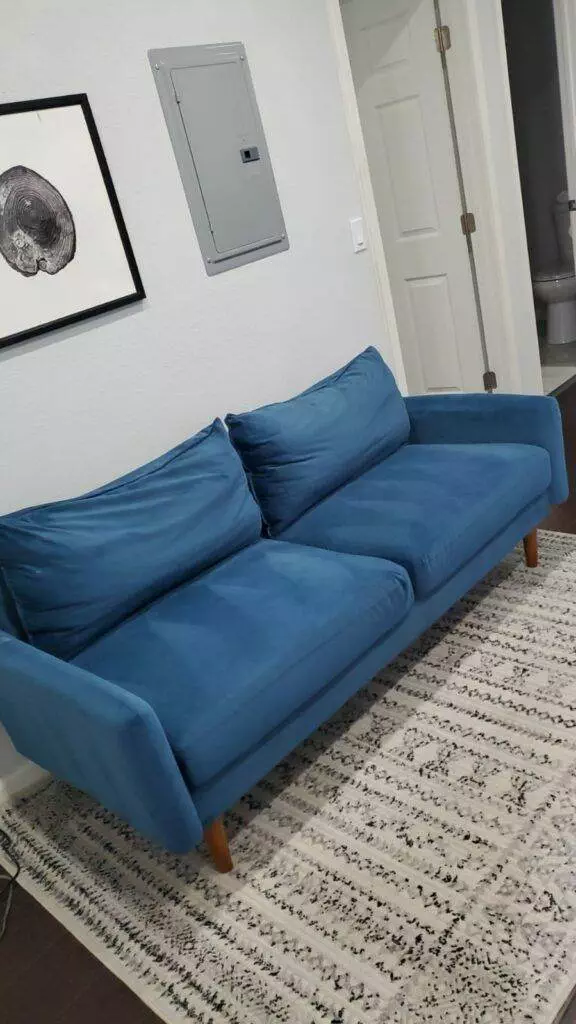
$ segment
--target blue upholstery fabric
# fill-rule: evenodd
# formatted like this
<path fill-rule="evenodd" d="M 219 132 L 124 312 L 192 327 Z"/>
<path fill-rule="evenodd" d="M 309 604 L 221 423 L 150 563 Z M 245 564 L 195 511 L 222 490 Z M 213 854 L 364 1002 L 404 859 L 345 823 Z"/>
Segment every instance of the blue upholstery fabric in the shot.
<path fill-rule="evenodd" d="M 506 555 L 522 537 L 530 531 L 548 514 L 550 507 L 547 497 L 542 496 L 521 512 L 519 516 L 500 533 L 441 588 L 425 600 L 416 602 L 408 614 L 395 629 L 320 691 L 311 695 L 309 701 L 290 717 L 278 723 L 278 727 L 244 757 L 194 792 L 193 797 L 201 821 L 209 821 L 230 807 L 284 757 L 325 722 L 377 672 L 411 644 Z M 338 785 L 338 779 L 326 776 L 326 785 L 331 788 Z M 311 748 L 311 757 L 316 742 L 314 738 Z M 319 736 L 317 742 L 321 746 L 324 741 Z"/>
<path fill-rule="evenodd" d="M 566 495 L 566 478 L 557 405 L 550 399 L 484 395 L 408 398 L 412 442 L 355 475 L 285 531 L 291 542 L 258 540 L 259 520 L 230 447 L 222 460 L 206 458 L 194 479 L 192 527 L 178 518 L 162 552 L 149 520 L 134 520 L 131 492 L 125 495 L 131 519 L 122 540 L 132 549 L 140 530 L 142 542 L 118 574 L 123 621 L 76 657 L 76 664 L 67 663 L 0 631 L 0 717 L 20 752 L 89 793 L 151 839 L 178 853 L 200 842 L 203 825 L 222 813 L 462 596 Z M 196 580 L 188 574 L 163 583 L 171 591 L 143 608 L 159 590 L 132 606 L 123 589 L 126 571 L 141 583 L 192 532 L 195 557 L 210 548 L 211 526 L 218 540 L 222 514 L 240 549 L 218 564 L 195 562 Z M 81 577 L 67 576 L 57 609 L 63 617 L 82 614 Z M 41 559 L 25 582 L 31 589 L 52 579 L 54 547 L 46 536 Z M 338 461 L 341 442 L 347 466 L 351 451 L 344 436 L 331 454 L 326 433 L 326 452 L 318 445 L 319 469 Z M 172 488 L 158 490 L 158 531 L 171 521 Z M 0 551 L 7 520 L 24 544 L 29 510 L 0 522 Z M 305 436 L 301 435 L 302 466 L 294 468 L 296 496 L 301 498 L 299 471 L 306 487 Z M 0 623 L 18 631 L 10 601 L 0 606 Z M 211 451 L 226 442 L 220 423 L 206 433 Z M 410 577 L 389 555 L 408 566 L 420 595 L 414 603 Z M 186 485 L 177 472 L 173 482 L 179 505 Z M 102 516 L 102 526 L 114 523 L 114 509 Z M 327 543 L 346 552 L 367 551 L 369 555 L 323 550 Z M 305 547 L 296 542 L 298 531 L 306 532 Z M 273 498 L 282 504 L 282 491 L 272 489 Z M 197 522 L 199 508 L 210 522 Z M 96 517 L 86 529 L 101 527 Z"/>
<path fill-rule="evenodd" d="M 77 657 L 75 664 L 108 679 L 142 698 L 155 709 L 190 786 L 200 785 L 253 746 L 324 687 L 330 680 L 393 628 L 407 613 L 413 601 L 411 584 L 404 570 L 383 560 L 353 557 L 264 539 L 191 582 L 185 584 L 92 645 Z"/>
<path fill-rule="evenodd" d="M 152 840 L 176 852 L 184 852 L 201 840 L 201 823 L 158 718 L 149 705 L 131 693 L 0 632 L 0 718 L 20 752 L 61 778 L 89 793 Z"/>
<path fill-rule="evenodd" d="M 405 405 L 391 373 L 376 349 L 370 347 L 341 369 L 291 400 L 271 405 L 240 415 L 227 415 L 226 420 L 232 440 L 240 453 L 262 511 L 264 519 L 273 534 L 278 533 L 307 509 L 345 482 L 397 449 L 408 437 L 410 427 Z"/>
<path fill-rule="evenodd" d="M 456 394 L 415 397 L 405 399 L 411 423 L 411 442 L 428 444 L 467 443 L 512 443 L 538 445 L 549 452 L 552 470 L 552 477 L 549 495 L 552 503 L 562 503 L 568 497 L 568 485 L 560 410 L 557 401 L 553 397 L 497 394 Z"/>
<path fill-rule="evenodd" d="M 549 490 L 551 478 L 550 458 L 546 450 L 537 446 L 496 444 L 456 445 L 409 444 L 342 488 L 305 514 L 281 535 L 285 540 L 359 554 L 383 557 L 404 566 L 410 574 L 417 598 L 425 597 L 440 586 L 508 524 L 531 501 Z"/>
<path fill-rule="evenodd" d="M 0 569 L 0 630 L 23 639 L 24 633 L 17 611 L 13 597 L 5 581 L 1 567 Z"/>
<path fill-rule="evenodd" d="M 160 594 L 259 537 L 261 530 L 261 517 L 249 489 L 240 461 L 229 440 L 223 424 L 218 421 L 153 462 L 83 497 L 23 510 L 0 518 L 0 563 L 28 637 L 36 646 L 65 658 L 72 656 L 93 639 Z"/>

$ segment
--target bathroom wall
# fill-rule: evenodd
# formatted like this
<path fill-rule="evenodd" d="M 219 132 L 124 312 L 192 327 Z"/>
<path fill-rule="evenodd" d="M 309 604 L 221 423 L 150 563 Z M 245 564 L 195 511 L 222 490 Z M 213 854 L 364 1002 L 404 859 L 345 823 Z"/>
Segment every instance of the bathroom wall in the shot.
<path fill-rule="evenodd" d="M 529 252 L 532 273 L 555 264 L 559 258 L 552 211 L 555 196 L 567 187 L 552 0 L 503 0 L 503 11 L 516 136 Z"/>

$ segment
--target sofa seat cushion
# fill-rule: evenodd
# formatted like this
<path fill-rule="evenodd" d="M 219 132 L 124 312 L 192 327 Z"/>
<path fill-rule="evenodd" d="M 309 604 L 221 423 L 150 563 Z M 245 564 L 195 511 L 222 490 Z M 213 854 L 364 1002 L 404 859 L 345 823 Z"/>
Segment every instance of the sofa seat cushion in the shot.
<path fill-rule="evenodd" d="M 539 446 L 510 444 L 455 444 L 437 445 L 409 444 L 404 447 L 320 503 L 282 533 L 282 539 L 351 553 L 383 557 L 403 565 L 409 572 L 417 598 L 423 598 L 438 588 L 506 526 L 528 504 L 547 490 L 552 479 L 549 454 Z"/>
<path fill-rule="evenodd" d="M 17 511 L 0 518 L 0 575 L 14 602 L 26 637 L 38 647 L 67 659 L 140 607 L 260 537 L 262 526 L 259 509 L 250 492 L 243 467 L 220 420 L 150 463 L 84 496 Z"/>
<path fill-rule="evenodd" d="M 240 453 L 269 530 L 274 536 L 309 508 L 347 481 L 378 462 L 408 440 L 410 423 L 405 404 L 391 372 L 376 349 L 369 347 L 344 367 L 290 400 L 269 405 L 241 415 L 227 415 L 226 420 L 232 441 Z"/>
<path fill-rule="evenodd" d="M 199 786 L 248 750 L 318 694 L 324 687 L 405 617 L 413 602 L 412 587 L 404 569 L 385 560 L 346 555 L 264 539 L 237 554 L 195 580 L 184 584 L 92 645 L 76 658 L 75 663 L 139 695 L 154 707 L 190 786 Z"/>

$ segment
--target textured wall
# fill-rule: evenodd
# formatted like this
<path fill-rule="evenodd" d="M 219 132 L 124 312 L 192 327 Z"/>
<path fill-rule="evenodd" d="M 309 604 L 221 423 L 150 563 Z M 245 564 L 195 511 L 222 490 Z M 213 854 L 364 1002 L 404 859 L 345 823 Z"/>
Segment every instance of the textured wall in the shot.
<path fill-rule="evenodd" d="M 353 254 L 348 221 L 360 211 L 324 0 L 52 0 L 22 0 L 5 11 L 2 21 L 1 102 L 85 91 L 89 96 L 148 296 L 139 306 L 0 352 L 0 512 L 81 492 L 152 458 L 226 411 L 286 397 L 338 366 L 366 344 L 375 343 L 387 356 L 369 254 Z M 290 251 L 210 279 L 205 274 L 147 59 L 148 48 L 241 39 L 246 45 L 291 243 Z M 0 739 L 0 764 L 6 768 L 6 744 Z"/>

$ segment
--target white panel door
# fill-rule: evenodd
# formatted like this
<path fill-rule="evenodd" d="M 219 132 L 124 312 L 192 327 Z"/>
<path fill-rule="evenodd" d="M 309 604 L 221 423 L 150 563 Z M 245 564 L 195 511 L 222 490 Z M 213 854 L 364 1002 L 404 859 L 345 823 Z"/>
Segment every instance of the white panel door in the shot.
<path fill-rule="evenodd" d="M 434 37 L 435 22 L 433 0 L 342 0 L 342 13 L 391 284 L 409 390 L 420 393 L 453 390 L 482 390 L 484 366 L 467 248 L 460 221 L 461 205 L 441 63 Z"/>

